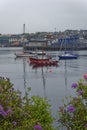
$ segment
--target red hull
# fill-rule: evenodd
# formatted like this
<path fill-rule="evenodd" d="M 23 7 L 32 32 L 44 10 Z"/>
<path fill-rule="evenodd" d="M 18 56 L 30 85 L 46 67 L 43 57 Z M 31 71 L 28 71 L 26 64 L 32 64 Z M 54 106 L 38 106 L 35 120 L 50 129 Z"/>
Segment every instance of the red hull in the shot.
<path fill-rule="evenodd" d="M 49 61 L 49 58 L 44 59 L 40 59 L 33 57 L 29 57 L 29 59 L 30 63 L 34 64 L 40 62 L 45 62 Z"/>
<path fill-rule="evenodd" d="M 57 65 L 58 63 L 58 61 L 56 60 L 48 59 L 50 58 L 44 59 L 40 59 L 32 57 L 29 57 L 30 63 L 31 64 L 33 64 L 39 66 L 46 66 Z"/>
<path fill-rule="evenodd" d="M 54 61 L 48 60 L 50 61 L 36 61 L 35 64 L 37 65 L 44 66 L 45 65 L 46 66 L 51 65 L 55 65 L 59 62 L 58 61 Z"/>

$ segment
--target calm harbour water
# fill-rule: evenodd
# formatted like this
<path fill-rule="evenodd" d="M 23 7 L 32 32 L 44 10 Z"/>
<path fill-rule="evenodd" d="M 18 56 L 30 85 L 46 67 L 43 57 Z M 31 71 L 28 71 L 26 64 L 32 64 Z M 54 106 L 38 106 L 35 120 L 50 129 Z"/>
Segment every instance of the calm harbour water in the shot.
<path fill-rule="evenodd" d="M 87 56 L 80 56 L 78 59 L 74 60 L 61 60 L 59 63 L 58 67 L 47 67 L 42 68 L 34 69 L 29 65 L 28 60 L 27 58 L 16 58 L 14 54 L 17 52 L 21 52 L 23 50 L 20 48 L 0 48 L 0 76 L 6 77 L 10 78 L 11 81 L 14 85 L 15 89 L 18 89 L 24 94 L 27 88 L 27 87 L 31 87 L 30 96 L 33 95 L 39 95 L 43 97 L 47 97 L 47 98 L 52 106 L 52 114 L 55 115 L 57 114 L 58 108 L 58 107 L 62 105 L 62 99 L 67 96 L 72 95 L 74 95 L 74 91 L 71 88 L 72 83 L 76 82 L 82 77 L 84 73 L 87 73 Z M 77 52 L 81 55 L 87 55 L 87 51 L 79 51 Z"/>

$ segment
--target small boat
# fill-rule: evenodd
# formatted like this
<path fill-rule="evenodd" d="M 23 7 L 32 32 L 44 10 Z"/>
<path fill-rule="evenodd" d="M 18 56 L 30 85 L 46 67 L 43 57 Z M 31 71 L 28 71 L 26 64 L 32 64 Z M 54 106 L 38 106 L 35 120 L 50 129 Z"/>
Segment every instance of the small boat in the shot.
<path fill-rule="evenodd" d="M 25 51 L 25 53 L 33 54 L 42 55 L 46 55 L 46 52 L 44 51 L 37 50 L 35 51 Z"/>
<path fill-rule="evenodd" d="M 73 39 L 69 37 L 66 37 L 66 34 L 64 39 L 63 37 L 61 44 L 60 45 L 60 50 L 61 52 L 58 56 L 60 61 L 61 60 L 66 59 L 64 60 L 71 59 L 77 59 L 78 57 L 77 53 L 76 55 L 75 52 L 73 50 L 69 50 L 68 52 L 67 47 L 69 47 L 71 44 L 72 47 L 72 49 L 74 49 L 73 46 L 74 43 L 72 41 L 70 45 L 69 41 L 71 41 Z M 62 49 L 63 49 L 63 50 L 62 51 Z"/>
<path fill-rule="evenodd" d="M 58 64 L 58 60 L 51 59 L 47 57 L 48 58 L 41 58 L 33 57 L 29 57 L 30 64 L 31 64 L 39 66 L 46 66 L 57 65 Z"/>
<path fill-rule="evenodd" d="M 15 55 L 17 58 L 20 57 L 28 57 L 32 54 L 25 53 L 15 53 Z M 33 56 L 34 55 L 32 55 L 32 56 Z"/>
<path fill-rule="evenodd" d="M 63 59 L 67 60 L 68 59 L 77 59 L 78 57 L 78 55 L 71 53 L 63 53 L 65 54 L 58 55 L 59 59 L 59 60 L 63 60 Z"/>
<path fill-rule="evenodd" d="M 34 63 L 38 62 L 42 62 L 49 61 L 49 58 L 47 57 L 41 57 L 33 56 L 29 56 L 29 59 L 30 63 L 34 64 Z"/>
<path fill-rule="evenodd" d="M 24 51 L 21 53 L 15 53 L 15 56 L 18 57 L 27 57 L 35 55 L 39 55 L 43 56 L 47 54 L 46 53 L 45 51 L 39 51 L 35 50 L 37 51 Z"/>

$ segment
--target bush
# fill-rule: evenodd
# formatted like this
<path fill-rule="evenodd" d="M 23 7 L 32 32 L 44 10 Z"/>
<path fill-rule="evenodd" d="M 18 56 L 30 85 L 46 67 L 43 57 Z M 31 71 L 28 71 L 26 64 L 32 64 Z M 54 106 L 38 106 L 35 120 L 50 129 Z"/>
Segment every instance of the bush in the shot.
<path fill-rule="evenodd" d="M 51 117 L 50 106 L 48 103 L 47 99 L 42 98 L 38 96 L 35 96 L 29 97 L 28 93 L 30 90 L 27 92 L 25 96 L 22 96 L 21 92 L 19 91 L 14 90 L 13 85 L 8 78 L 4 78 L 0 77 L 0 130 L 43 130 L 54 130 L 52 126 L 53 120 L 52 115 Z"/>
<path fill-rule="evenodd" d="M 59 124 L 60 122 L 60 127 L 66 127 L 67 130 L 87 130 L 87 74 L 84 74 L 83 78 L 78 81 L 78 83 L 73 83 L 71 87 L 74 89 L 75 89 L 76 93 L 76 97 L 69 97 L 65 99 L 67 100 L 64 100 L 63 104 L 64 105 L 59 108 L 58 117 L 59 115 L 58 122 Z"/>

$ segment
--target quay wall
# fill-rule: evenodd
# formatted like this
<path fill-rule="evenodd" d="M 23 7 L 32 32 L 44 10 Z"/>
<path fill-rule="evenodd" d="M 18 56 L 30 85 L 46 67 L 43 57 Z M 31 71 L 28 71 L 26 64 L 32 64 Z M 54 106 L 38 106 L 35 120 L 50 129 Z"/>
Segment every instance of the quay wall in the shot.
<path fill-rule="evenodd" d="M 60 46 L 25 46 L 22 48 L 26 51 L 28 50 L 32 50 L 32 51 L 37 49 L 38 50 L 52 51 L 60 51 Z M 87 50 L 87 43 L 79 43 L 74 46 L 68 46 L 67 45 L 66 50 Z M 65 50 L 65 46 L 63 46 L 61 50 Z"/>

